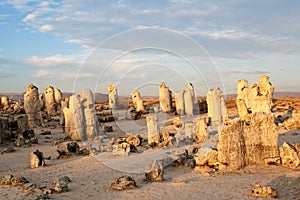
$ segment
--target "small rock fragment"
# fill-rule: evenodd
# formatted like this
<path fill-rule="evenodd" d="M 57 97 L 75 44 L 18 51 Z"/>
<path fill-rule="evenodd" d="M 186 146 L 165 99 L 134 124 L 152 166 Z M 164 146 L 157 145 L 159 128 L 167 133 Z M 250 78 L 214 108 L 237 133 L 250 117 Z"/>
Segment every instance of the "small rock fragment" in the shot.
<path fill-rule="evenodd" d="M 35 152 L 31 152 L 30 155 L 30 167 L 31 169 L 36 168 L 40 166 L 44 166 L 45 164 L 45 160 L 43 159 L 45 159 L 42 152 L 37 149 Z"/>
<path fill-rule="evenodd" d="M 163 165 L 163 161 L 154 159 L 156 160 L 153 160 L 148 164 L 147 169 L 145 175 L 147 181 L 153 182 L 157 182 L 162 181 L 164 180 L 163 175 L 163 170 L 164 172 Z"/>
<path fill-rule="evenodd" d="M 251 196 L 257 197 L 268 198 L 275 198 L 277 197 L 277 193 L 275 189 L 274 189 L 269 186 L 264 186 L 264 187 L 256 183 L 255 184 L 254 182 L 253 187 L 251 191 Z"/>

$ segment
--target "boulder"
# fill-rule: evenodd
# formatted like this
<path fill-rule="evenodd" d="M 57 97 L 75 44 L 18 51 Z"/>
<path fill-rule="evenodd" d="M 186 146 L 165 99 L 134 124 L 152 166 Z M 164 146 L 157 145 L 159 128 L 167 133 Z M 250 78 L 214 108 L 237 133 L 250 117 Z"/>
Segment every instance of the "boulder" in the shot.
<path fill-rule="evenodd" d="M 31 169 L 36 168 L 38 168 L 40 166 L 44 166 L 45 164 L 45 159 L 42 152 L 37 149 L 35 152 L 31 152 L 30 155 L 30 167 Z"/>
<path fill-rule="evenodd" d="M 69 191 L 68 183 L 72 181 L 71 180 L 68 176 L 61 176 L 63 177 L 56 178 L 54 181 L 54 185 L 52 189 L 52 191 L 57 192 L 55 193 L 60 193 Z"/>
<path fill-rule="evenodd" d="M 253 187 L 251 191 L 251 196 L 255 197 L 266 198 L 276 198 L 277 196 L 277 191 L 273 188 L 272 188 L 269 186 L 262 186 L 256 183 L 255 184 L 254 182 Z"/>
<path fill-rule="evenodd" d="M 146 172 L 145 175 L 147 181 L 154 182 L 159 182 L 164 180 L 163 175 L 164 169 L 163 165 L 163 161 L 154 159 L 156 160 L 152 160 L 147 166 Z"/>
<path fill-rule="evenodd" d="M 300 155 L 298 150 L 292 145 L 286 142 L 285 141 L 281 147 L 280 146 L 279 152 L 280 150 L 280 155 L 281 161 L 283 166 L 288 167 L 294 169 L 296 169 L 300 164 Z"/>

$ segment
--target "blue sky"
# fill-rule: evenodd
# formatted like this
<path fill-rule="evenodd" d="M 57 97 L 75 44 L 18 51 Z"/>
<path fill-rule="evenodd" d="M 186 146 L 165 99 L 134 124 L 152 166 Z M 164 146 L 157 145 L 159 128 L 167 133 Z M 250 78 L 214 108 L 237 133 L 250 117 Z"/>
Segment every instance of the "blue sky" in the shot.
<path fill-rule="evenodd" d="M 47 1 L 31 0 L 0 0 L 0 92 L 24 92 L 29 83 L 36 84 L 41 92 L 49 85 L 59 88 L 63 91 L 78 91 L 84 88 L 89 88 L 97 92 L 105 92 L 108 84 L 117 83 L 119 94 L 129 95 L 132 90 L 139 89 L 142 95 L 158 95 L 158 83 L 164 80 L 173 92 L 183 90 L 186 82 L 191 82 L 195 85 L 196 95 L 205 96 L 208 88 L 220 87 L 226 93 L 235 93 L 237 79 L 247 79 L 250 85 L 258 80 L 258 76 L 264 74 L 270 76 L 272 83 L 275 87 L 275 91 L 300 91 L 300 22 L 300 1 L 268 0 L 244 0 L 212 1 L 180 0 L 159 1 L 133 0 L 124 1 L 100 0 L 52 0 Z"/>

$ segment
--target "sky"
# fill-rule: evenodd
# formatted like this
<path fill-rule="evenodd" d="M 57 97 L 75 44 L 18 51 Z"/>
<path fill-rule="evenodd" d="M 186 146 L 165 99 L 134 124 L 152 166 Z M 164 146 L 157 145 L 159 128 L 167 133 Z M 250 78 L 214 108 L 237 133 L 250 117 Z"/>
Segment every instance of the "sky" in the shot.
<path fill-rule="evenodd" d="M 141 96 L 158 95 L 158 87 L 160 82 L 165 82 L 173 92 L 184 90 L 186 82 L 194 83 L 196 95 L 205 96 L 209 88 L 220 87 L 225 94 L 235 93 L 237 89 L 237 80 L 242 79 L 247 79 L 250 85 L 258 81 L 258 77 L 264 74 L 269 76 L 276 91 L 300 92 L 300 1 L 294 0 L 287 1 L 281 0 L 214 0 L 210 1 L 182 0 L 129 0 L 125 1 L 101 0 L 49 0 L 45 1 L 35 0 L 0 0 L 0 92 L 25 92 L 28 84 L 33 83 L 42 92 L 50 85 L 65 92 L 78 92 L 84 88 L 88 88 L 95 92 L 107 93 L 107 85 L 116 84 L 120 95 L 129 95 L 133 90 L 137 89 L 141 92 Z"/>

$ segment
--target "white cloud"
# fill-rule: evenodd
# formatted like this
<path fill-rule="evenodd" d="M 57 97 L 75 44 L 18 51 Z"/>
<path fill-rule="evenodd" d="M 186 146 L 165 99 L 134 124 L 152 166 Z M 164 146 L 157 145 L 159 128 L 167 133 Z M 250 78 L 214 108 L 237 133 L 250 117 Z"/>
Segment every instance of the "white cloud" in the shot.
<path fill-rule="evenodd" d="M 44 25 L 42 25 L 39 29 L 40 32 L 48 32 L 54 30 L 54 27 L 52 25 L 46 24 Z"/>
<path fill-rule="evenodd" d="M 65 57 L 60 55 L 56 55 L 54 56 L 44 57 L 32 56 L 31 58 L 27 59 L 27 63 L 32 65 L 36 67 L 57 67 L 63 65 L 68 65 L 76 63 L 75 58 L 76 57 L 70 56 Z"/>

